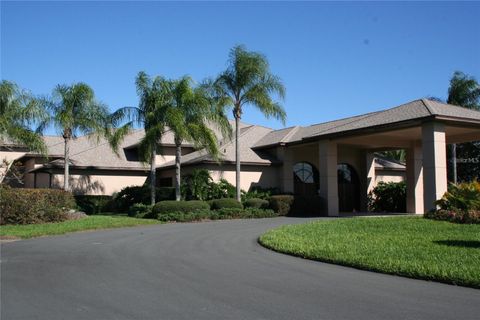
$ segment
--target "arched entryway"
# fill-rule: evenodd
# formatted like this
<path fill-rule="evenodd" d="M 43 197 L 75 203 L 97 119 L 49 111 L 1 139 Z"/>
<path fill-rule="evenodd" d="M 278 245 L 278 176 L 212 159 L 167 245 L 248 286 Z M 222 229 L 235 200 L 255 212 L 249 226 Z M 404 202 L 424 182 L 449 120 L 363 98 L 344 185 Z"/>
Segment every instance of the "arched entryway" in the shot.
<path fill-rule="evenodd" d="M 358 175 L 355 169 L 351 165 L 344 163 L 342 163 L 337 165 L 338 183 L 339 211 L 342 212 L 352 212 L 360 210 L 360 183 Z"/>
<path fill-rule="evenodd" d="M 300 162 L 293 165 L 294 185 L 294 193 L 297 195 L 304 195 L 309 196 L 318 195 L 319 183 L 319 174 L 318 170 L 315 166 L 310 163 L 306 162 Z"/>

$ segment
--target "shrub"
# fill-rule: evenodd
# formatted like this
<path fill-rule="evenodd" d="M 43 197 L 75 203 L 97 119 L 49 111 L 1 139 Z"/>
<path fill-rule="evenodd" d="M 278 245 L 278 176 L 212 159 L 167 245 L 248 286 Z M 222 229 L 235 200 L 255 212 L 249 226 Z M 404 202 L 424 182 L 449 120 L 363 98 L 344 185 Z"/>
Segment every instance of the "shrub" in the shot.
<path fill-rule="evenodd" d="M 242 218 L 246 219 L 253 218 L 265 218 L 279 216 L 272 210 L 267 210 L 252 208 L 245 209 L 233 208 L 225 208 L 217 210 L 199 210 L 187 213 L 181 211 L 171 212 L 159 215 L 158 218 L 161 221 L 167 222 L 169 221 L 182 222 L 199 221 L 208 219 L 209 220 L 232 219 L 238 219 Z"/>
<path fill-rule="evenodd" d="M 377 186 L 369 193 L 368 198 L 368 207 L 370 211 L 377 212 L 406 212 L 406 182 L 379 182 Z"/>
<path fill-rule="evenodd" d="M 130 186 L 122 189 L 114 198 L 115 207 L 115 211 L 120 212 L 127 212 L 130 207 L 135 204 L 140 203 L 147 205 L 150 204 L 150 186 Z M 175 188 L 171 187 L 162 187 L 156 189 L 156 201 L 171 200 L 175 200 Z"/>
<path fill-rule="evenodd" d="M 181 189 L 182 191 L 182 197 L 187 200 L 208 200 L 224 198 L 231 198 L 235 197 L 236 188 L 226 180 L 222 179 L 217 183 L 214 182 L 210 175 L 209 171 L 205 169 L 192 170 L 192 173 L 183 177 Z"/>
<path fill-rule="evenodd" d="M 252 198 L 247 200 L 244 203 L 244 207 L 247 208 L 268 209 L 269 207 L 269 201 L 267 200 L 262 199 L 258 198 Z"/>
<path fill-rule="evenodd" d="M 216 210 L 226 208 L 233 208 L 242 209 L 243 205 L 235 199 L 231 198 L 225 198 L 221 199 L 216 199 L 211 201 L 211 208 L 212 210 Z"/>
<path fill-rule="evenodd" d="M 272 195 L 276 195 L 280 194 L 278 188 L 269 188 L 253 187 L 247 192 L 246 192 L 242 190 L 242 192 L 241 196 L 242 202 L 244 202 L 250 199 L 261 199 L 268 200 Z"/>
<path fill-rule="evenodd" d="M 280 216 L 284 216 L 288 215 L 291 211 L 292 206 L 294 201 L 294 196 L 292 195 L 273 195 L 275 196 L 271 196 L 269 200 L 270 208 Z"/>
<path fill-rule="evenodd" d="M 148 218 L 152 216 L 152 210 L 153 206 L 151 205 L 147 205 L 140 203 L 131 206 L 128 211 L 128 216 L 138 218 Z"/>
<path fill-rule="evenodd" d="M 89 215 L 93 214 L 97 214 L 103 212 L 110 212 L 115 211 L 113 205 L 113 196 L 97 195 L 75 195 L 74 197 L 77 205 L 79 209 Z"/>
<path fill-rule="evenodd" d="M 0 224 L 28 224 L 48 222 L 56 222 L 66 220 L 66 212 L 70 209 L 75 208 L 75 200 L 71 193 L 56 189 L 26 189 L 3 187 L 0 186 Z"/>
<path fill-rule="evenodd" d="M 469 183 L 462 183 L 457 185 L 451 184 L 448 191 L 444 194 L 442 198 L 436 202 L 438 209 L 428 212 L 423 216 L 426 218 L 438 220 L 443 220 L 458 223 L 480 223 L 480 184 L 477 180 Z"/>
<path fill-rule="evenodd" d="M 442 198 L 436 202 L 437 206 L 444 210 L 466 211 L 471 210 L 480 210 L 480 182 L 476 181 L 472 181 L 472 182 L 456 184 L 449 184 L 449 190 L 444 194 Z"/>
<path fill-rule="evenodd" d="M 210 182 L 209 187 L 209 191 L 207 195 L 207 199 L 209 200 L 213 199 L 230 198 L 234 198 L 236 194 L 236 190 L 235 186 L 234 186 L 226 180 L 224 179 L 220 179 L 219 183 Z"/>
<path fill-rule="evenodd" d="M 186 201 L 176 201 L 166 200 L 168 201 L 163 201 L 156 203 L 152 210 L 153 217 L 156 217 L 165 214 L 182 212 L 183 213 L 191 213 L 200 210 L 208 210 L 211 208 L 207 202 L 198 200 Z"/>

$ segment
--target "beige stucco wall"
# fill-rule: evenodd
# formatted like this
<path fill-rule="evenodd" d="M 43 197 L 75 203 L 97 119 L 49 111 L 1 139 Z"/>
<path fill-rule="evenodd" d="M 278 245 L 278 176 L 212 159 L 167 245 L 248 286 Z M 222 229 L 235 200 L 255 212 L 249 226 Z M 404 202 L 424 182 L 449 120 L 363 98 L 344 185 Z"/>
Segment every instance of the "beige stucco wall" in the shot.
<path fill-rule="evenodd" d="M 247 191 L 254 186 L 258 186 L 264 188 L 269 188 L 278 187 L 280 182 L 278 173 L 279 169 L 278 167 L 266 166 L 258 166 L 244 165 L 241 169 L 241 189 Z M 187 175 L 195 169 L 207 169 L 210 173 L 212 179 L 216 182 L 223 178 L 235 186 L 235 169 L 234 165 L 225 165 L 203 164 L 196 166 L 190 166 L 182 167 L 182 176 Z M 163 170 L 159 169 L 157 174 L 159 178 L 171 177 L 174 182 L 175 173 L 174 169 L 166 169 Z"/>
<path fill-rule="evenodd" d="M 100 195 L 111 195 L 116 192 L 118 192 L 125 187 L 130 186 L 143 185 L 146 179 L 146 176 L 130 175 L 125 174 L 131 174 L 126 172 L 122 173 L 121 172 L 114 174 L 97 174 L 93 171 L 80 175 L 81 174 L 74 174 L 70 175 L 70 184 L 73 192 L 77 194 Z M 56 174 L 52 174 L 52 187 L 57 188 L 62 188 L 64 179 L 63 174 L 58 173 Z"/>
<path fill-rule="evenodd" d="M 377 169 L 376 171 L 375 180 L 375 185 L 376 185 L 380 182 L 401 182 L 406 180 L 405 175 L 406 177 L 406 172 L 387 170 L 381 170 Z"/>

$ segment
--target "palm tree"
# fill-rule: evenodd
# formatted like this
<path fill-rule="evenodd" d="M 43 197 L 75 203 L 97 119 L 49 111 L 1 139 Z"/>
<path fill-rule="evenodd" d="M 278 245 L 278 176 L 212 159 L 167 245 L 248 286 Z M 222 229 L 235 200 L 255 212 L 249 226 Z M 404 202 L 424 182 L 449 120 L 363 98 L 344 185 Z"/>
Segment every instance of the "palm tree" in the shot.
<path fill-rule="evenodd" d="M 239 133 L 239 125 L 245 106 L 252 106 L 258 109 L 267 117 L 273 117 L 278 119 L 285 123 L 286 118 L 286 114 L 282 106 L 277 102 L 273 101 L 272 95 L 276 95 L 283 100 L 285 95 L 285 89 L 279 77 L 272 74 L 269 69 L 269 65 L 265 56 L 257 52 L 250 52 L 246 50 L 244 46 L 235 46 L 230 52 L 227 69 L 218 76 L 214 81 L 210 81 L 208 85 L 220 106 L 232 108 L 235 121 L 236 173 L 236 197 L 240 202 L 240 156 Z"/>
<path fill-rule="evenodd" d="M 480 110 L 480 86 L 475 78 L 469 76 L 459 71 L 455 71 L 450 81 L 450 86 L 448 90 L 448 94 L 447 103 L 460 106 L 467 108 L 476 110 Z M 455 183 L 457 183 L 457 163 L 456 159 L 457 153 L 457 145 L 452 143 L 453 181 Z"/>
<path fill-rule="evenodd" d="M 39 99 L 34 98 L 30 93 L 22 90 L 15 84 L 5 80 L 0 81 L 0 140 L 8 139 L 14 142 L 23 144 L 31 151 L 35 151 L 45 155 L 47 154 L 46 146 L 40 134 L 39 130 L 35 131 L 31 129 L 31 125 L 40 124 L 48 118 L 48 115 Z"/>
<path fill-rule="evenodd" d="M 64 139 L 64 190 L 68 191 L 70 189 L 69 184 L 70 146 L 71 140 L 76 138 L 80 134 L 89 135 L 92 137 L 97 137 L 106 133 L 105 129 L 108 128 L 108 110 L 106 106 L 98 102 L 95 98 L 94 92 L 86 83 L 77 83 L 70 86 L 66 85 L 58 85 L 53 92 L 53 99 L 46 104 L 52 113 L 51 121 L 57 129 L 61 132 Z"/>
<path fill-rule="evenodd" d="M 137 93 L 140 99 L 138 107 L 123 107 L 114 112 L 111 116 L 111 122 L 115 125 L 126 118 L 131 120 L 110 136 L 111 145 L 118 146 L 118 144 L 134 125 L 142 126 L 145 130 L 145 134 L 139 145 L 139 156 L 143 162 L 150 164 L 150 172 L 149 176 L 151 193 L 151 205 L 155 204 L 156 178 L 156 162 L 157 144 L 161 139 L 166 130 L 166 119 L 175 115 L 170 115 L 172 108 L 170 108 L 173 100 L 173 83 L 163 77 L 157 76 L 153 79 L 142 71 L 138 73 L 135 81 Z"/>
<path fill-rule="evenodd" d="M 178 202 L 181 197 L 180 187 L 181 183 L 181 145 L 186 140 L 192 142 L 197 149 L 205 148 L 209 154 L 217 158 L 219 153 L 217 137 L 210 126 L 216 126 L 221 131 L 223 135 L 228 135 L 231 131 L 231 127 L 227 117 L 223 111 L 215 108 L 204 89 L 202 87 L 192 88 L 192 81 L 190 77 L 183 77 L 177 81 L 173 81 L 173 103 L 170 105 L 171 109 L 167 114 L 166 125 L 173 131 L 176 149 L 175 156 L 175 177 L 176 199 Z"/>

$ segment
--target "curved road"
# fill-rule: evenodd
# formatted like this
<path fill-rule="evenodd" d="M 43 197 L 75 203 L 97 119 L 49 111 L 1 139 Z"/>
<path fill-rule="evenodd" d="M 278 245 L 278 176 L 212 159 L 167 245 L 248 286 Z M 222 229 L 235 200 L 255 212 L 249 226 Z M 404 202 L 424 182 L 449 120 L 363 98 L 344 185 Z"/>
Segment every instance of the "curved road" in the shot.
<path fill-rule="evenodd" d="M 162 225 L 70 234 L 1 244 L 1 319 L 209 319 L 463 319 L 478 319 L 480 312 L 480 290 L 385 275 L 305 260 L 272 252 L 258 245 L 256 241 L 258 236 L 267 229 L 288 223 L 305 222 L 305 219 L 277 218 L 273 219 L 223 221 L 216 222 Z"/>

